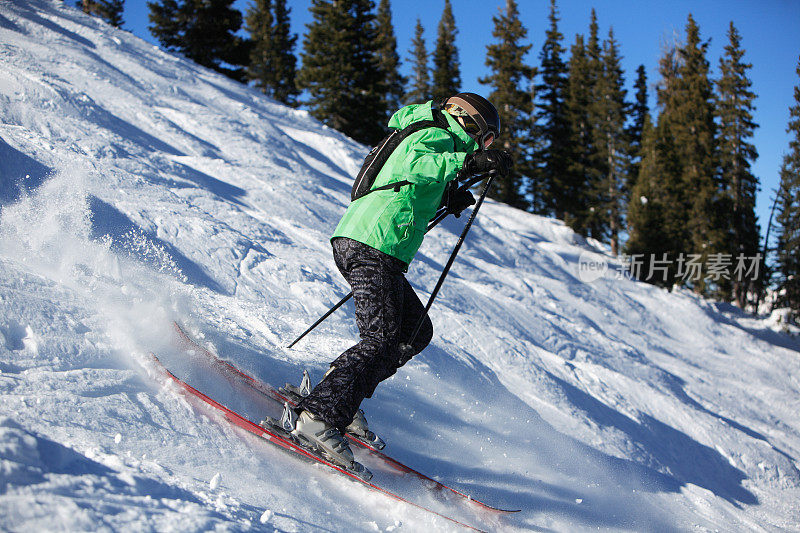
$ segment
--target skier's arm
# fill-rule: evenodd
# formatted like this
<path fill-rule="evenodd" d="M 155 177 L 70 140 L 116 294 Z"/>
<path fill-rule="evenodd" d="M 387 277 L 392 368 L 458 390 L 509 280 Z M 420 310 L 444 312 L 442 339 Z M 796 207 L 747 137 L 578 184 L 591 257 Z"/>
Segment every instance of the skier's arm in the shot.
<path fill-rule="evenodd" d="M 428 128 L 410 136 L 404 143 L 406 145 L 402 160 L 393 165 L 392 180 L 406 180 L 415 184 L 443 183 L 453 180 L 463 165 L 467 153 L 455 151 L 453 135 L 440 128 Z"/>

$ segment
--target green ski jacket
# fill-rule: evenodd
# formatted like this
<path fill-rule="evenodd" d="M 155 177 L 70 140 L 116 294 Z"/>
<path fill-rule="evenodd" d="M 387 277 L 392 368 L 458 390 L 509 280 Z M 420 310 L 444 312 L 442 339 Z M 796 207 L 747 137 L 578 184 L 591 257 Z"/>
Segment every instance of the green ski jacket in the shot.
<path fill-rule="evenodd" d="M 449 125 L 448 131 L 437 127 L 427 128 L 409 135 L 394 151 L 376 177 L 373 188 L 405 180 L 412 184 L 402 186 L 397 193 L 392 189 L 372 192 L 350 204 L 331 238 L 347 237 L 363 243 L 409 264 L 421 245 L 427 226 L 439 207 L 447 182 L 453 180 L 462 167 L 467 154 L 477 150 L 478 145 L 447 112 L 443 112 Z M 433 120 L 431 102 L 403 107 L 392 116 L 388 125 L 392 128 L 401 129 L 419 120 Z"/>

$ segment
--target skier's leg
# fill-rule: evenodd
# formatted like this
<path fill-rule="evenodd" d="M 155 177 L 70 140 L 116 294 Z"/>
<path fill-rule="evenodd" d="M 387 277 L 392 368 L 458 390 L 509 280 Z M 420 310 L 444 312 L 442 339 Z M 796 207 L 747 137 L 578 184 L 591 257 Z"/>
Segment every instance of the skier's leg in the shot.
<path fill-rule="evenodd" d="M 408 281 L 404 277 L 403 282 L 403 303 L 401 325 L 398 340 L 398 356 L 394 364 L 385 368 L 386 372 L 381 380 L 387 379 L 395 374 L 397 370 L 425 348 L 433 338 L 433 328 L 431 320 L 425 312 L 424 306 Z M 413 341 L 411 338 L 420 320 L 424 316 L 420 329 Z"/>
<path fill-rule="evenodd" d="M 403 298 L 405 294 L 403 272 L 406 265 L 397 259 L 353 240 L 341 238 L 334 240 L 334 255 L 340 270 L 353 289 L 357 325 L 360 331 L 361 341 L 346 351 L 332 363 L 332 369 L 301 403 L 299 407 L 310 411 L 341 430 L 350 424 L 362 400 L 372 395 L 378 383 L 393 373 L 399 359 L 398 342 L 403 309 Z"/>
<path fill-rule="evenodd" d="M 396 373 L 396 371 L 415 355 L 419 353 L 429 344 L 433 334 L 433 329 L 431 321 L 424 312 L 424 306 L 419 299 L 408 281 L 403 278 L 403 299 L 401 325 L 399 336 L 399 349 L 394 364 L 388 364 L 384 366 L 384 372 L 379 381 L 387 379 Z M 369 430 L 369 426 L 363 411 L 358 409 L 353 419 L 346 429 L 347 433 L 357 436 L 369 442 L 371 446 L 381 449 L 385 446 L 383 440 Z M 425 318 L 418 334 L 409 348 L 403 349 L 403 345 L 407 344 L 423 314 Z"/>

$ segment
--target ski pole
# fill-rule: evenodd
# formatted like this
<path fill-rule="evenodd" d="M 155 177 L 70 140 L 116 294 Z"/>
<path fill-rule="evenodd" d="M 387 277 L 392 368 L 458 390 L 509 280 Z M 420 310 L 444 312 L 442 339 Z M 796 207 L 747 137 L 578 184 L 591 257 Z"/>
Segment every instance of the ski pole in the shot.
<path fill-rule="evenodd" d="M 435 299 L 441 287 L 472 224 L 486 196 L 490 186 L 497 174 L 495 171 L 489 172 L 489 177 L 477 202 L 445 267 L 430 297 L 423 313 L 410 339 L 406 344 L 409 348 L 416 338 Z"/>
<path fill-rule="evenodd" d="M 305 331 L 295 340 L 287 346 L 291 348 L 299 341 L 339 308 L 353 296 L 353 292 L 352 291 L 345 296 Z M 446 207 L 444 207 L 438 211 L 426 229 L 426 233 L 430 231 L 444 219 L 449 214 Z"/>

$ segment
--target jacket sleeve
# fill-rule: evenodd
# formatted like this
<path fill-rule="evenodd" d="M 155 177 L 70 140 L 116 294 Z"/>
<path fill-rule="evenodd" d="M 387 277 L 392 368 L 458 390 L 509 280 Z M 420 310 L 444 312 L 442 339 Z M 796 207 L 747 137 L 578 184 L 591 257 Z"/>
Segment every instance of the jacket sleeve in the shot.
<path fill-rule="evenodd" d="M 391 176 L 391 181 L 406 180 L 415 184 L 443 183 L 453 180 L 463 165 L 467 153 L 456 151 L 453 135 L 440 128 L 428 128 L 410 135 L 398 149 L 403 151 L 397 161 L 392 165 Z"/>

